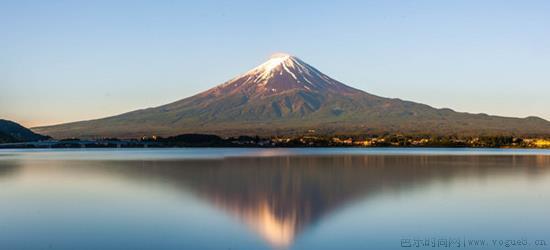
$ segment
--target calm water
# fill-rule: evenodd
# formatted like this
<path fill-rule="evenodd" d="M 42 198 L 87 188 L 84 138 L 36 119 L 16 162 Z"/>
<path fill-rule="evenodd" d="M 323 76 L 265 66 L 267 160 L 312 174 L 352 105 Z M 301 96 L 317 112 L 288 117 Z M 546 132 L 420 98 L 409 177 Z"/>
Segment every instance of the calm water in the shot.
<path fill-rule="evenodd" d="M 534 150 L 406 149 L 134 149 L 112 150 L 0 150 L 0 249 L 411 249 L 465 248 L 474 249 L 550 249 L 550 151 Z M 515 245 L 506 246 L 507 240 L 521 240 Z M 485 247 L 474 246 L 474 239 L 479 244 L 485 239 Z M 529 246 L 517 246 L 526 242 Z"/>

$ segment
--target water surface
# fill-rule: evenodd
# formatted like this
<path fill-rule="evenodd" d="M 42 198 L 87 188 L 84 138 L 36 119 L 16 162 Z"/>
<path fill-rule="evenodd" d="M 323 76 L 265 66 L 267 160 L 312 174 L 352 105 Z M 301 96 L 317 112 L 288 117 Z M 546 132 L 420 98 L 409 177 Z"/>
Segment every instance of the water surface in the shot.
<path fill-rule="evenodd" d="M 0 150 L 0 249 L 402 249 L 421 240 L 442 243 L 442 239 L 467 244 L 471 240 L 487 240 L 485 247 L 465 246 L 474 249 L 550 249 L 536 244 L 550 240 L 550 150 L 446 149 L 203 149 Z M 491 241 L 522 240 L 532 245 L 503 247 Z M 420 248 L 435 249 L 426 245 Z"/>

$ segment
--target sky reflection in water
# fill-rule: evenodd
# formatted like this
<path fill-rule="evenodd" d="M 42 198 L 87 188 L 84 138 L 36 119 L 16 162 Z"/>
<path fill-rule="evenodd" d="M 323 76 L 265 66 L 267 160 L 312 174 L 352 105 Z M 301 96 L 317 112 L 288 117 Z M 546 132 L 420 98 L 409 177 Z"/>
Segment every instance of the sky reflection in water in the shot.
<path fill-rule="evenodd" d="M 528 238 L 550 240 L 550 217 L 547 212 L 550 207 L 550 156 L 542 154 L 514 155 L 484 151 L 480 154 L 446 154 L 442 151 L 419 151 L 413 154 L 361 154 L 353 150 L 348 154 L 340 148 L 331 155 L 329 149 L 304 151 L 294 149 L 276 150 L 226 150 L 222 153 L 213 149 L 196 149 L 191 151 L 182 150 L 120 151 L 15 151 L 0 153 L 0 248 L 15 249 L 51 248 L 56 249 L 88 248 L 117 249 L 125 248 L 220 249 L 343 249 L 400 249 L 400 239 L 411 237 L 460 237 L 486 239 Z M 195 157 L 211 155 L 225 157 Z"/>

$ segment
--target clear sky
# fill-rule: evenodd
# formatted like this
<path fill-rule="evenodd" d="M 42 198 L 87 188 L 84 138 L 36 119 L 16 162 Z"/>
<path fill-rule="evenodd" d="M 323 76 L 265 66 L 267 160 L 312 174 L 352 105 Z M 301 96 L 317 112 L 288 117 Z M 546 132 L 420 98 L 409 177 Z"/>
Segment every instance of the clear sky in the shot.
<path fill-rule="evenodd" d="M 274 52 L 285 52 L 295 55 L 330 76 L 347 84 L 374 94 L 422 102 L 437 107 L 447 107 L 460 111 L 522 117 L 533 115 L 550 120 L 550 1 L 332 1 L 54 1 L 0 1 L 0 118 L 11 119 L 28 126 L 34 126 L 97 118 L 167 103 L 192 95 L 221 83 L 265 61 Z"/>

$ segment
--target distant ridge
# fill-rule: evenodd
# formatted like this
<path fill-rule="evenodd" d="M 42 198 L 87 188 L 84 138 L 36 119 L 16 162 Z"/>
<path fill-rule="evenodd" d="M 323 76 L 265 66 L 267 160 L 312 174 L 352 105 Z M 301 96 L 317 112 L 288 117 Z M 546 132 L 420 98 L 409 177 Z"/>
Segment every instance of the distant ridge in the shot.
<path fill-rule="evenodd" d="M 7 120 L 0 119 L 0 143 L 26 142 L 30 142 L 34 141 L 45 140 L 50 137 L 40 135 L 35 133 L 28 129 L 15 122 Z"/>
<path fill-rule="evenodd" d="M 378 134 L 389 133 L 443 135 L 504 135 L 527 136 L 550 136 L 550 122 L 537 117 L 515 118 L 456 112 L 450 109 L 437 109 L 424 104 L 376 96 L 348 86 L 331 78 L 298 58 L 287 54 L 277 54 L 264 63 L 251 70 L 220 85 L 198 94 L 163 106 L 139 110 L 101 119 L 34 128 L 32 130 L 58 138 L 76 137 L 83 138 L 112 137 L 129 138 L 154 135 L 161 136 L 170 136 L 185 133 L 208 133 L 222 135 L 280 135 L 303 134 L 310 132 L 321 134 Z"/>

